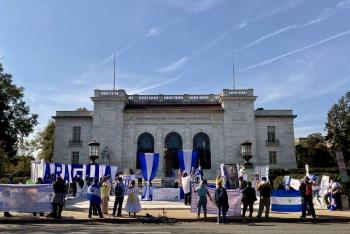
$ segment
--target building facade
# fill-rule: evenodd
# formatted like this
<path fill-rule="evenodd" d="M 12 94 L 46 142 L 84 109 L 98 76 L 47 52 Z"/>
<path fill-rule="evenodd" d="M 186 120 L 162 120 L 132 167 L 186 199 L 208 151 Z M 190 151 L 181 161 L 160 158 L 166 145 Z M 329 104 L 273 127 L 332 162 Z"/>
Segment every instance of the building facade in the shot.
<path fill-rule="evenodd" d="M 242 90 L 232 90 L 224 89 L 220 95 L 127 95 L 124 90 L 95 90 L 92 100 L 94 104 L 94 111 L 57 111 L 54 117 L 56 124 L 54 154 L 53 161 L 63 163 L 78 163 L 85 164 L 90 162 L 88 154 L 88 142 L 95 141 L 100 143 L 100 157 L 98 163 L 108 163 L 118 166 L 120 170 L 128 168 L 136 169 L 138 165 L 137 154 L 141 152 L 153 152 L 160 153 L 162 159 L 166 148 L 172 150 L 174 159 L 173 168 L 177 168 L 175 156 L 177 150 L 195 150 L 199 153 L 200 162 L 207 176 L 216 176 L 220 163 L 243 163 L 241 156 L 241 144 L 247 141 L 251 143 L 252 163 L 256 165 L 268 165 L 272 168 L 296 168 L 294 141 L 294 132 L 293 121 L 296 116 L 289 110 L 265 110 L 261 108 L 254 109 L 255 96 L 252 89 Z M 161 177 L 163 173 L 164 160 L 160 160 L 159 170 L 157 176 Z"/>

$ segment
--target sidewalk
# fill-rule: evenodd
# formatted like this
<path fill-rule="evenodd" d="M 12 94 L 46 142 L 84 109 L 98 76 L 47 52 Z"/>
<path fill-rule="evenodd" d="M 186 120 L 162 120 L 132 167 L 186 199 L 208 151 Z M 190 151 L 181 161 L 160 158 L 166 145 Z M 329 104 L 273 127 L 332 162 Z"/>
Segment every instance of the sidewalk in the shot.
<path fill-rule="evenodd" d="M 16 213 L 10 212 L 15 216 L 11 218 L 0 217 L 0 223 L 82 223 L 106 222 L 111 223 L 119 223 L 142 222 L 147 213 L 155 217 L 163 215 L 163 208 L 167 217 L 176 219 L 180 222 L 194 222 L 203 221 L 203 219 L 198 220 L 195 213 L 190 212 L 190 207 L 185 205 L 179 201 L 174 202 L 168 201 L 141 201 L 142 211 L 137 214 L 138 218 L 129 218 L 127 213 L 124 210 L 121 218 L 111 217 L 114 200 L 112 196 L 109 202 L 109 214 L 102 219 L 96 217 L 92 219 L 88 219 L 88 200 L 81 198 L 68 199 L 66 202 L 66 206 L 62 214 L 64 218 L 57 220 L 44 217 L 34 217 L 30 214 L 20 213 Z M 255 218 L 257 212 L 258 204 L 256 201 L 254 208 L 253 218 L 232 217 L 227 219 L 231 222 L 235 223 L 254 222 L 306 222 L 315 221 L 310 218 L 306 219 L 299 219 L 300 212 L 292 213 L 288 213 L 270 212 L 270 219 L 259 219 Z M 321 223 L 328 222 L 350 222 L 350 210 L 342 211 L 330 211 L 320 208 L 316 208 L 316 212 L 318 219 L 314 222 Z M 210 215 L 209 213 L 207 222 L 216 222 L 216 215 Z"/>

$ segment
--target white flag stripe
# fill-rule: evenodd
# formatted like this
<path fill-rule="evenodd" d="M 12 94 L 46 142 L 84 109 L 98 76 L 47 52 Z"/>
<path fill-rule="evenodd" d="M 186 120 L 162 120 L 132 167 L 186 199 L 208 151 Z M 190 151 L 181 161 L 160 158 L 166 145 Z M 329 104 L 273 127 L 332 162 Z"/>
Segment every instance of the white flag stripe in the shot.
<path fill-rule="evenodd" d="M 271 204 L 286 205 L 296 205 L 301 204 L 301 197 L 276 197 L 272 196 L 271 199 Z"/>

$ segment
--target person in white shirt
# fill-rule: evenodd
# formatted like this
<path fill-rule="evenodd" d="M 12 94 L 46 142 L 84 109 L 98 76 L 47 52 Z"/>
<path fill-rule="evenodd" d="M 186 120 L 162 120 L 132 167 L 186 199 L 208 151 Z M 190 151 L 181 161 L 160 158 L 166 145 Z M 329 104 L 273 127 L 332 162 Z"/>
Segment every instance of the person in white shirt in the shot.
<path fill-rule="evenodd" d="M 184 193 L 185 197 L 184 196 L 184 201 L 185 205 L 191 205 L 191 184 L 192 176 L 188 175 L 186 171 L 185 173 L 184 171 L 182 180 L 181 180 Z"/>

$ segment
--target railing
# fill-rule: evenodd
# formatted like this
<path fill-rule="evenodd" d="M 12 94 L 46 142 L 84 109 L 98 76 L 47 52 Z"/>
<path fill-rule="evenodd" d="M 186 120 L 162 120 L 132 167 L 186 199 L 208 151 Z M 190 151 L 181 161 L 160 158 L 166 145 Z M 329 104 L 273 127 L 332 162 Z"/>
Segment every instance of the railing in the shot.
<path fill-rule="evenodd" d="M 191 103 L 219 103 L 220 97 L 230 96 L 245 97 L 249 96 L 253 96 L 253 89 L 236 89 L 234 90 L 224 89 L 221 95 L 207 94 L 209 95 L 190 95 L 186 94 L 182 95 L 165 95 L 161 94 L 157 95 L 140 95 L 136 94 L 134 95 L 127 95 L 125 90 L 94 90 L 95 97 L 122 97 L 126 98 L 132 103 Z"/>
<path fill-rule="evenodd" d="M 112 97 L 117 96 L 121 96 L 125 95 L 125 91 L 123 90 L 95 90 L 94 92 L 94 96 L 97 97 L 103 97 L 114 96 Z"/>
<path fill-rule="evenodd" d="M 269 139 L 271 140 L 266 140 L 266 146 L 278 146 L 280 143 L 278 139 L 273 140 Z"/>
<path fill-rule="evenodd" d="M 69 140 L 69 146 L 81 146 L 82 144 L 82 140 L 78 140 L 72 139 L 74 140 Z"/>

